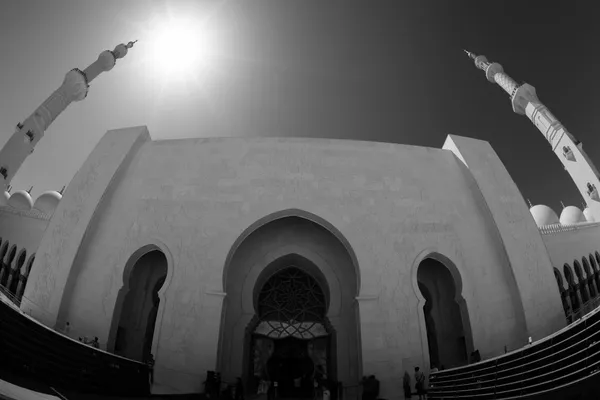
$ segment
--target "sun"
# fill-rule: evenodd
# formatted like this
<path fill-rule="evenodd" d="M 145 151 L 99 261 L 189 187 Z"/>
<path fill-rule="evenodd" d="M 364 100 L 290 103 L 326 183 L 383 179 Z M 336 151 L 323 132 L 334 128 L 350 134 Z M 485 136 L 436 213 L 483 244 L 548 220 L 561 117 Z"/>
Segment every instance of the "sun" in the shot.
<path fill-rule="evenodd" d="M 197 74 L 201 69 L 210 68 L 215 60 L 216 48 L 215 39 L 206 25 L 191 17 L 179 16 L 180 17 L 171 17 L 156 24 L 150 35 L 151 47 L 151 62 L 156 73 L 164 78 L 175 79 Z"/>

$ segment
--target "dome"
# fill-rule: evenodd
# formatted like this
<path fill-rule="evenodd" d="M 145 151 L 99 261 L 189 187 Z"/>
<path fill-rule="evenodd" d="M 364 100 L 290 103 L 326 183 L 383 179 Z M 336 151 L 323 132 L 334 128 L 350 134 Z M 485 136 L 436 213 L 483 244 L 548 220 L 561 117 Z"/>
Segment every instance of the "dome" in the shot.
<path fill-rule="evenodd" d="M 530 212 L 534 219 L 538 227 L 559 223 L 559 219 L 556 213 L 549 207 L 545 205 L 538 205 L 531 207 Z"/>
<path fill-rule="evenodd" d="M 46 191 L 39 196 L 32 207 L 36 209 L 47 215 L 51 216 L 54 212 L 63 195 L 55 191 Z"/>
<path fill-rule="evenodd" d="M 568 225 L 575 224 L 587 221 L 582 211 L 577 207 L 573 206 L 569 206 L 564 208 L 560 216 L 560 223 L 563 225 Z"/>
<path fill-rule="evenodd" d="M 27 192 L 23 190 L 19 190 L 12 194 L 8 200 L 8 205 L 16 209 L 20 210 L 27 211 L 31 210 L 33 203 L 31 196 Z"/>
<path fill-rule="evenodd" d="M 589 210 L 589 207 L 586 207 L 583 211 L 584 216 L 587 222 L 595 222 L 595 220 L 592 212 L 590 208 Z"/>

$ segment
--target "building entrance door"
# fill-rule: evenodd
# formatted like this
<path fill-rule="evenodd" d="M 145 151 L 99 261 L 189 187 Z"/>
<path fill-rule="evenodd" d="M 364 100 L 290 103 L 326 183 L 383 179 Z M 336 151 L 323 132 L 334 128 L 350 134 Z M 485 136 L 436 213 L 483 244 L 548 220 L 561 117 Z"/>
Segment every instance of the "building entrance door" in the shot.
<path fill-rule="evenodd" d="M 307 347 L 308 341 L 291 337 L 283 339 L 274 340 L 274 353 L 267 363 L 269 374 L 273 381 L 278 383 L 277 390 L 279 397 L 284 398 L 309 398 L 313 397 L 315 365 L 309 356 Z"/>

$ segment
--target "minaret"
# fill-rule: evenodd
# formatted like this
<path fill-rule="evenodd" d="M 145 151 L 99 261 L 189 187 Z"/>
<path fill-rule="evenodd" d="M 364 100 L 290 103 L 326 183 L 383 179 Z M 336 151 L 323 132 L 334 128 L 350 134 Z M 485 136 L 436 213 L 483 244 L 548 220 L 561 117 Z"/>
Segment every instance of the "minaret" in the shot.
<path fill-rule="evenodd" d="M 474 60 L 476 67 L 484 71 L 488 80 L 497 83 L 510 96 L 514 113 L 526 115 L 541 132 L 549 143 L 553 151 L 562 163 L 579 190 L 596 221 L 600 221 L 600 197 L 598 189 L 600 185 L 600 176 L 596 168 L 583 149 L 582 143 L 571 134 L 538 99 L 535 88 L 527 83 L 518 84 L 504 72 L 501 64 L 489 62 L 485 56 L 477 56 L 465 50 L 468 56 Z"/>
<path fill-rule="evenodd" d="M 102 72 L 111 70 L 114 66 L 117 59 L 123 58 L 137 40 L 126 45 L 120 43 L 113 51 L 107 50 L 102 52 L 96 61 L 84 70 L 75 68 L 67 73 L 61 86 L 45 101 L 22 123 L 17 124 L 15 132 L 0 151 L 0 179 L 3 189 L 7 187 L 28 155 L 32 153 L 36 145 L 42 137 L 49 126 L 66 108 L 71 102 L 83 100 L 87 95 L 90 83 Z"/>

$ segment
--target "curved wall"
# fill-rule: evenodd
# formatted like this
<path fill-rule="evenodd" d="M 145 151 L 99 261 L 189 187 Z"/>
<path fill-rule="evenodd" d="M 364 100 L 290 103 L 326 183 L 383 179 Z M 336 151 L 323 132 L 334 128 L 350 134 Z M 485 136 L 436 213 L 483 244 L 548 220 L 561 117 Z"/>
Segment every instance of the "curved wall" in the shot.
<path fill-rule="evenodd" d="M 401 374 L 417 365 L 429 367 L 424 319 L 412 281 L 413 264 L 428 251 L 443 254 L 455 264 L 463 283 L 462 291 L 472 327 L 473 347 L 479 349 L 483 357 L 500 354 L 505 347 L 516 348 L 527 335 L 515 280 L 485 201 L 452 153 L 445 150 L 380 143 L 306 139 L 234 138 L 174 140 L 143 143 L 92 206 L 98 217 L 90 220 L 70 269 L 61 265 L 60 274 L 70 274 L 64 294 L 46 293 L 52 304 L 61 303 L 60 321 L 70 321 L 71 325 L 106 343 L 125 264 L 136 249 L 159 240 L 172 255 L 173 268 L 170 286 L 164 291 L 164 313 L 155 341 L 157 390 L 174 393 L 200 391 L 206 371 L 216 369 L 223 300 L 227 294 L 223 284 L 223 269 L 232 246 L 246 229 L 260 219 L 280 210 L 299 209 L 323 218 L 342 233 L 355 253 L 360 270 L 360 291 L 357 298 L 363 374 L 375 374 L 381 382 L 382 395 L 400 392 Z M 70 185 L 56 213 L 89 185 L 94 185 L 94 170 L 81 174 L 78 185 Z M 111 146 L 103 145 L 104 137 L 90 158 L 101 159 L 119 146 L 119 136 L 111 135 Z M 37 273 L 38 283 L 57 271 L 57 263 L 48 258 Z M 53 238 L 56 243 L 65 243 L 66 238 Z M 31 287 L 32 295 L 44 285 Z M 56 234 L 66 235 L 66 227 Z"/>

